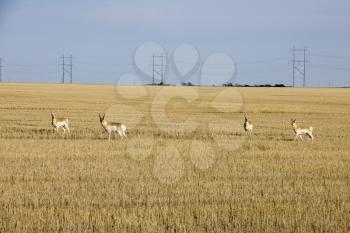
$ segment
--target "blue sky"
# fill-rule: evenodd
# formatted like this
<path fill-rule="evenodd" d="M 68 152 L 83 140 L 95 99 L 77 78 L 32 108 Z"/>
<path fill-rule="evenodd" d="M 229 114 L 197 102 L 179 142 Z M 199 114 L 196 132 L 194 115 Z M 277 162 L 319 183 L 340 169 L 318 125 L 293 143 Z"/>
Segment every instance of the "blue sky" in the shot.
<path fill-rule="evenodd" d="M 140 74 L 133 64 L 133 57 L 136 48 L 147 42 L 155 42 L 162 46 L 169 59 L 173 53 L 174 49 L 183 44 L 189 44 L 198 50 L 200 57 L 200 64 L 205 63 L 205 58 L 214 53 L 223 53 L 230 56 L 237 64 L 235 82 L 245 84 L 283 83 L 291 85 L 292 75 L 290 50 L 294 45 L 299 48 L 307 47 L 310 52 L 310 62 L 307 66 L 307 85 L 312 86 L 350 86 L 350 46 L 350 2 L 346 0 L 329 1 L 321 0 L 306 0 L 284 1 L 280 0 L 252 1 L 205 1 L 164 1 L 159 0 L 141 1 L 99 1 L 79 0 L 73 1 L 63 0 L 59 1 L 17 0 L 10 1 L 0 0 L 0 56 L 3 61 L 3 81 L 22 82 L 60 82 L 62 70 L 60 56 L 73 54 L 73 77 L 75 82 L 100 83 L 114 83 L 121 75 L 133 73 Z M 174 83 L 181 82 L 168 59 L 167 82 Z M 186 80 L 196 82 L 200 74 L 199 70 Z M 221 80 L 215 76 L 215 71 L 210 81 Z M 153 62 L 150 56 L 149 65 Z M 298 77 L 297 84 L 302 82 Z"/>

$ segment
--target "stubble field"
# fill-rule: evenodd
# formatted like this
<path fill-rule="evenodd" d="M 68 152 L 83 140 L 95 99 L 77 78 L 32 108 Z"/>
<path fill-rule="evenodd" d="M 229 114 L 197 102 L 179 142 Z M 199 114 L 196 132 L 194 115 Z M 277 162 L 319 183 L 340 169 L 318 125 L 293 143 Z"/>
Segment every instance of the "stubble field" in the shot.
<path fill-rule="evenodd" d="M 0 84 L 0 232 L 350 232 L 350 89 L 237 88 L 209 87 L 134 87 L 105 85 L 11 84 Z M 99 121 L 98 114 L 105 112 L 107 120 L 126 123 L 128 138 L 122 141 L 117 137 L 110 142 Z M 294 141 L 294 135 L 290 123 L 291 117 L 313 126 L 315 140 Z M 57 135 L 51 125 L 51 111 L 69 118 L 70 134 L 62 135 L 62 131 Z M 244 112 L 255 126 L 252 137 L 246 136 L 242 126 Z"/>

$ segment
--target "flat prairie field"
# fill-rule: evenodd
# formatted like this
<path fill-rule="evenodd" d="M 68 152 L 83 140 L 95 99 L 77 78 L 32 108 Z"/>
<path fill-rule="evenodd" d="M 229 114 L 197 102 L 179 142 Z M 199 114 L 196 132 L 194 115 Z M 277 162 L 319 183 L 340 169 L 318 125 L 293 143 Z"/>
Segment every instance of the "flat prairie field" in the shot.
<path fill-rule="evenodd" d="M 0 232 L 344 232 L 350 232 L 350 89 L 252 88 L 149 86 L 84 85 L 54 84 L 22 84 L 0 83 Z M 125 124 L 127 129 L 127 139 L 122 139 L 116 134 L 109 142 L 107 132 L 102 128 L 98 114 L 106 113 L 106 122 L 119 122 Z M 297 124 L 307 124 L 313 127 L 314 140 L 307 138 L 295 140 L 295 134 L 291 125 L 291 118 L 296 119 Z M 52 125 L 51 112 L 69 119 L 70 133 L 56 132 Z M 244 114 L 254 126 L 252 134 L 247 136 L 243 128 Z"/>

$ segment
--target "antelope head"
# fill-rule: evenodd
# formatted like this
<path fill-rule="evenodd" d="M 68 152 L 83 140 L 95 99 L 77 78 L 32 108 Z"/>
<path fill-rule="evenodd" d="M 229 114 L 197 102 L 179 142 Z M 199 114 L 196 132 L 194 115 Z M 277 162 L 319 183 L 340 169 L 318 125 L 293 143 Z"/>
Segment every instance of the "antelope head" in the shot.
<path fill-rule="evenodd" d="M 102 117 L 100 113 L 99 114 L 100 122 L 102 123 L 103 122 L 105 117 L 105 112 Z"/>
<path fill-rule="evenodd" d="M 51 112 L 52 120 L 52 124 L 55 120 L 55 116 L 56 118 L 55 113 Z"/>
<path fill-rule="evenodd" d="M 291 119 L 291 124 L 293 127 L 296 122 L 296 119 Z"/>

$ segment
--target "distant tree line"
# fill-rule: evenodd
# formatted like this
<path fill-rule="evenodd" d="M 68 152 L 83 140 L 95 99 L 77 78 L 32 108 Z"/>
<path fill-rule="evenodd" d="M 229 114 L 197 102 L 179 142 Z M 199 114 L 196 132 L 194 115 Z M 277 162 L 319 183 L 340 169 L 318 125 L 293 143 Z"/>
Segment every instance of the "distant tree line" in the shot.
<path fill-rule="evenodd" d="M 230 87 L 287 87 L 286 85 L 282 84 L 278 84 L 270 85 L 272 84 L 255 85 L 246 85 L 230 83 L 226 83 L 221 86 Z M 184 86 L 196 86 L 191 82 L 181 82 L 181 85 Z M 213 86 L 215 86 L 214 84 Z"/>
<path fill-rule="evenodd" d="M 226 83 L 224 84 L 223 85 L 223 86 L 232 87 L 287 87 L 286 85 L 282 84 L 273 84 L 275 85 L 269 84 L 261 84 L 249 85 L 245 84 L 245 85 L 240 84 Z"/>
<path fill-rule="evenodd" d="M 181 86 L 194 86 L 194 84 L 190 82 L 181 82 Z"/>

